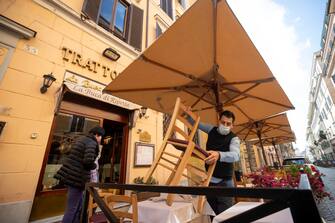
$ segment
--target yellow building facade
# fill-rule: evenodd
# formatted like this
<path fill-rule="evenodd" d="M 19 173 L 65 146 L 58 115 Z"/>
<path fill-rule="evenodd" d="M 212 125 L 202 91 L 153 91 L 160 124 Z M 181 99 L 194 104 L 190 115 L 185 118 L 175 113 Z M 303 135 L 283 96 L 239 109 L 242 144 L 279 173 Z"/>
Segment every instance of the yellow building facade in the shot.
<path fill-rule="evenodd" d="M 177 1 L 165 0 L 113 0 L 20 0 L 16 1 L 2 0 L 0 4 L 1 21 L 0 38 L 0 119 L 1 126 L 0 145 L 0 222 L 27 222 L 61 215 L 64 211 L 66 190 L 53 179 L 53 175 L 61 165 L 68 144 L 78 136 L 96 125 L 103 126 L 107 132 L 102 148 L 100 163 L 100 176 L 103 182 L 131 183 L 137 176 L 144 176 L 148 168 L 146 164 L 150 160 L 139 157 L 141 149 L 156 152 L 163 138 L 163 115 L 151 110 L 139 115 L 139 106 L 104 93 L 101 90 L 110 82 L 181 15 L 194 2 L 190 0 Z M 43 94 L 40 89 L 45 80 L 44 75 L 52 74 L 57 80 Z M 162 171 L 156 177 L 157 181 L 163 182 L 167 174 Z"/>

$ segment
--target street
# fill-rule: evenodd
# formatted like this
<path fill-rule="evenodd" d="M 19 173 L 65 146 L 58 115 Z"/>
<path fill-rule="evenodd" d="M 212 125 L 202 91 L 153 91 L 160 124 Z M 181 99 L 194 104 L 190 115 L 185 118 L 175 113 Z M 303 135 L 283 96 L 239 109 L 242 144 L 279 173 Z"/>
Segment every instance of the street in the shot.
<path fill-rule="evenodd" d="M 333 200 L 325 199 L 324 201 L 319 204 L 318 205 L 319 211 L 321 215 L 327 222 L 335 223 L 335 200 Z M 323 177 L 323 181 L 325 185 L 326 188 L 325 188 L 327 192 L 331 193 L 331 196 L 334 197 L 335 195 L 335 168 L 328 168 L 318 167 L 321 172 L 322 173 L 327 175 Z"/>

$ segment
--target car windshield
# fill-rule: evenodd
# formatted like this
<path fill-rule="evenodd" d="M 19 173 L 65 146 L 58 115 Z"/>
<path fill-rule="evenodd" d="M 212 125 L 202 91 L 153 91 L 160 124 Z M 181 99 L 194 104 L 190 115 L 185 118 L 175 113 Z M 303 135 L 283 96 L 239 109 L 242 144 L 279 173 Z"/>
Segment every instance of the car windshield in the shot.
<path fill-rule="evenodd" d="M 283 161 L 283 165 L 290 165 L 294 164 L 297 165 L 301 165 L 305 164 L 305 160 L 303 159 L 288 159 L 290 160 L 285 160 Z"/>

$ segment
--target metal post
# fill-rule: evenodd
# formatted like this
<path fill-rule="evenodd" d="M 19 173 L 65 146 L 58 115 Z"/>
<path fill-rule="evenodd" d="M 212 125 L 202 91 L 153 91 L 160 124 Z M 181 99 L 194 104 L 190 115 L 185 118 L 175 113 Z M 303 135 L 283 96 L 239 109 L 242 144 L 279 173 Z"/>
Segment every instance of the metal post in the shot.
<path fill-rule="evenodd" d="M 278 152 L 276 147 L 275 144 L 274 140 L 272 140 L 272 144 L 274 148 L 278 161 L 279 166 L 282 167 L 282 166 Z"/>
<path fill-rule="evenodd" d="M 259 126 L 259 123 L 257 122 L 256 121 L 255 126 L 256 124 L 257 134 L 259 141 L 262 151 L 262 153 L 266 166 L 268 166 L 268 161 L 267 161 L 265 152 L 261 136 L 261 130 Z"/>

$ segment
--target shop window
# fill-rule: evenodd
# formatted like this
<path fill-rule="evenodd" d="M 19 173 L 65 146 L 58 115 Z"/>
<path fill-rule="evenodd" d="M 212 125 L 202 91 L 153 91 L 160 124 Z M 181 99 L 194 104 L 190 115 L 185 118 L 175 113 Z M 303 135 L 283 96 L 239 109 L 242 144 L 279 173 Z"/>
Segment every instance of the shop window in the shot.
<path fill-rule="evenodd" d="M 143 18 L 143 10 L 135 6 L 130 4 L 124 0 L 85 0 L 82 11 L 86 15 L 93 21 L 106 30 L 112 33 L 119 38 L 133 46 L 136 50 L 141 50 L 142 46 L 142 40 Z"/>
<path fill-rule="evenodd" d="M 172 3 L 172 0 L 160 0 L 160 6 L 165 13 L 172 19 L 173 19 Z"/>
<path fill-rule="evenodd" d="M 64 185 L 61 185 L 58 180 L 54 178 L 55 173 L 59 170 L 71 148 L 71 143 L 79 137 L 88 134 L 89 130 L 95 126 L 99 125 L 99 120 L 97 120 L 85 117 L 72 114 L 60 113 L 55 117 L 55 122 L 50 145 L 50 149 L 47 162 L 45 169 L 42 183 L 43 187 L 43 191 L 49 190 L 60 189 L 64 187 Z"/>

